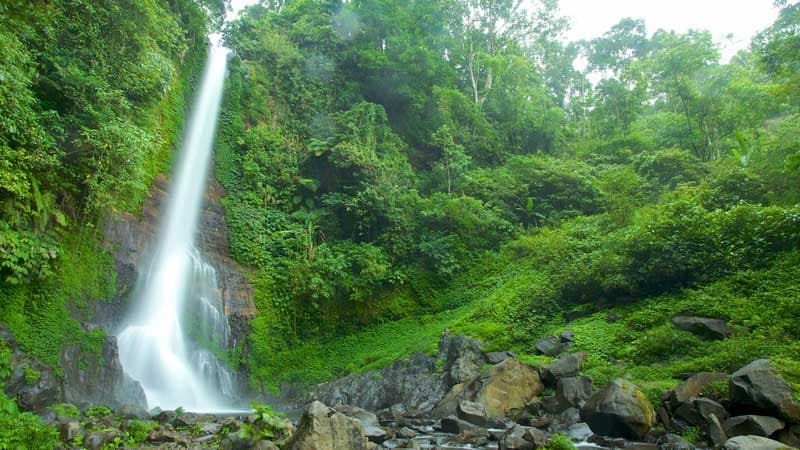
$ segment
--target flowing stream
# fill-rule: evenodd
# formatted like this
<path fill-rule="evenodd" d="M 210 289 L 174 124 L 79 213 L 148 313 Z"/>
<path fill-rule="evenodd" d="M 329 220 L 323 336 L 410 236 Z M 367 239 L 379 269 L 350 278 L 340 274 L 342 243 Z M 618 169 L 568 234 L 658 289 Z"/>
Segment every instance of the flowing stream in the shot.
<path fill-rule="evenodd" d="M 195 237 L 207 179 L 226 73 L 228 50 L 212 39 L 201 83 L 185 133 L 183 145 L 175 171 L 155 250 L 148 270 L 140 281 L 135 301 L 136 306 L 118 337 L 120 359 L 125 371 L 142 385 L 150 408 L 158 407 L 164 410 L 173 410 L 179 407 L 196 412 L 221 412 L 235 409 L 236 388 L 231 372 L 215 354 L 228 349 L 230 337 L 229 324 L 225 315 L 214 269 L 195 247 Z"/>

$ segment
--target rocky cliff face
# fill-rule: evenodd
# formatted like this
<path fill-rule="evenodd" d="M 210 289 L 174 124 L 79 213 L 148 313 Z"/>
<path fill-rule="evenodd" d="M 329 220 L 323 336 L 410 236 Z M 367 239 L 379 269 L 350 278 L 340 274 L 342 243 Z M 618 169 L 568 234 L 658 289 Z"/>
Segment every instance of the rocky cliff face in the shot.
<path fill-rule="evenodd" d="M 123 214 L 114 220 L 106 220 L 103 225 L 104 245 L 113 253 L 117 275 L 117 296 L 109 302 L 99 302 L 94 305 L 94 324 L 102 327 L 112 333 L 117 331 L 131 306 L 130 301 L 135 294 L 142 270 L 147 270 L 151 253 L 155 246 L 162 215 L 161 209 L 167 200 L 169 183 L 166 177 L 160 176 L 155 182 L 148 200 L 139 215 Z M 247 335 L 249 331 L 249 322 L 256 312 L 252 297 L 253 289 L 247 278 L 247 270 L 231 259 L 228 254 L 227 226 L 224 211 L 220 202 L 223 192 L 219 183 L 211 181 L 206 191 L 200 219 L 197 246 L 207 261 L 214 266 L 217 276 L 217 281 L 225 312 L 230 324 L 232 345 L 239 345 L 243 354 L 247 353 Z M 240 374 L 240 385 L 246 385 L 246 367 Z"/>
<path fill-rule="evenodd" d="M 99 404 L 103 404 L 115 409 L 128 405 L 146 408 L 147 404 L 145 394 L 140 384 L 127 375 L 124 371 L 120 363 L 116 337 L 112 336 L 105 336 L 101 353 L 99 355 L 92 351 L 88 351 L 78 344 L 69 347 L 63 350 L 61 356 L 61 367 L 64 371 L 63 386 L 64 401 L 83 407 Z"/>
<path fill-rule="evenodd" d="M 105 246 L 113 252 L 118 276 L 117 283 L 118 290 L 117 297 L 107 305 L 98 304 L 95 316 L 96 322 L 108 329 L 115 329 L 125 314 L 125 309 L 136 288 L 136 283 L 149 260 L 151 248 L 156 239 L 161 217 L 161 208 L 167 198 L 168 180 L 162 176 L 156 180 L 149 199 L 142 209 L 141 215 L 123 214 L 118 219 L 104 221 Z M 218 183 L 211 181 L 207 189 L 199 225 L 198 248 L 215 268 L 226 314 L 231 322 L 234 339 L 243 342 L 247 332 L 246 324 L 256 312 L 252 297 L 253 288 L 247 280 L 247 270 L 231 259 L 228 254 L 227 226 L 223 209 L 220 203 L 223 192 Z"/>

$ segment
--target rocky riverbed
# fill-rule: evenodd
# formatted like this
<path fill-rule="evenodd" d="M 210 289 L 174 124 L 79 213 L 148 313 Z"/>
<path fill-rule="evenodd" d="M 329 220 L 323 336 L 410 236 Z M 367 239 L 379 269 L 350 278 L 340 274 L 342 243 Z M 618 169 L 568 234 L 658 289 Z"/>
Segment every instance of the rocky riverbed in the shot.
<path fill-rule="evenodd" d="M 731 374 L 701 373 L 689 375 L 683 383 L 663 393 L 661 404 L 656 409 L 641 390 L 631 382 L 620 378 L 602 386 L 593 386 L 593 379 L 580 374 L 586 353 L 569 353 L 570 333 L 539 341 L 542 351 L 557 347 L 558 359 L 549 365 L 535 368 L 523 363 L 510 352 L 484 352 L 480 343 L 463 336 L 443 335 L 436 356 L 415 355 L 380 371 L 351 376 L 321 385 L 302 402 L 302 414 L 292 421 L 264 408 L 242 415 L 213 416 L 175 411 L 147 411 L 131 404 L 112 409 L 86 406 L 82 411 L 70 404 L 57 404 L 38 411 L 46 421 L 59 428 L 64 448 L 143 448 L 340 450 L 347 449 L 515 449 L 560 448 L 676 449 L 713 448 L 758 450 L 799 447 L 800 404 L 792 396 L 791 386 L 776 373 L 769 360 L 756 360 Z"/>

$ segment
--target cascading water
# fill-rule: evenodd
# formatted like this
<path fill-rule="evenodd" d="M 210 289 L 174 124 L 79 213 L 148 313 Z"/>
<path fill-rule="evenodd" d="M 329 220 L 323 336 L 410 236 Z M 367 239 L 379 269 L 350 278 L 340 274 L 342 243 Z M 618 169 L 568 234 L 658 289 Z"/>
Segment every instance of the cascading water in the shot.
<path fill-rule="evenodd" d="M 215 270 L 194 246 L 201 205 L 206 183 L 226 72 L 228 51 L 215 40 L 211 44 L 199 91 L 185 135 L 180 157 L 156 247 L 149 270 L 139 286 L 136 309 L 118 336 L 120 359 L 125 371 L 142 384 L 149 406 L 172 410 L 179 407 L 196 412 L 216 412 L 234 409 L 235 390 L 232 374 L 210 349 L 226 350 L 229 344 L 230 332 L 217 285 Z"/>

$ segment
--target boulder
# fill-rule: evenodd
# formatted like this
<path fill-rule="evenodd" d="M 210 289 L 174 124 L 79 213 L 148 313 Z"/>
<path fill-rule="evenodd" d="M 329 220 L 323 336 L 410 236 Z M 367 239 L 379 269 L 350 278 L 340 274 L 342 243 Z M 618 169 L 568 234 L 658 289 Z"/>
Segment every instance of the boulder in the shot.
<path fill-rule="evenodd" d="M 704 394 L 712 383 L 727 382 L 729 376 L 723 373 L 703 372 L 693 375 L 673 389 L 667 391 L 664 397 L 669 407 L 673 410 L 677 409 L 680 405 Z"/>
<path fill-rule="evenodd" d="M 560 338 L 556 336 L 548 336 L 538 340 L 535 344 L 535 348 L 538 354 L 543 354 L 549 356 L 556 356 L 562 352 L 564 347 L 562 342 Z"/>
<path fill-rule="evenodd" d="M 794 448 L 800 447 L 800 437 L 798 434 L 787 428 L 776 433 L 772 438 L 779 441 L 788 446 Z"/>
<path fill-rule="evenodd" d="M 658 439 L 658 447 L 665 450 L 695 450 L 697 447 L 679 435 L 668 433 Z M 625 448 L 629 448 L 626 445 Z"/>
<path fill-rule="evenodd" d="M 581 422 L 580 409 L 575 407 L 570 407 L 561 412 L 557 418 L 557 419 L 561 426 L 570 426 L 577 423 Z"/>
<path fill-rule="evenodd" d="M 698 412 L 703 418 L 708 419 L 712 414 L 722 421 L 726 420 L 729 416 L 727 410 L 720 404 L 712 400 L 705 398 L 698 398 L 693 401 L 693 403 Z"/>
<path fill-rule="evenodd" d="M 169 410 L 161 411 L 154 415 L 153 416 L 153 420 L 163 424 L 167 423 L 172 424 L 178 417 L 177 411 Z M 236 430 L 237 430 L 241 427 L 237 427 Z M 226 418 L 229 419 L 234 419 L 232 418 Z"/>
<path fill-rule="evenodd" d="M 576 441 L 585 441 L 591 437 L 594 434 L 589 426 L 583 422 L 572 424 L 567 430 L 566 434 L 571 440 Z"/>
<path fill-rule="evenodd" d="M 387 440 L 388 434 L 384 429 L 379 426 L 373 425 L 365 426 L 365 435 L 370 442 L 377 443 L 379 444 Z"/>
<path fill-rule="evenodd" d="M 148 420 L 150 419 L 150 415 L 146 409 L 139 405 L 125 404 L 116 410 L 116 414 L 122 417 L 127 419 Z"/>
<path fill-rule="evenodd" d="M 121 436 L 119 430 L 108 429 L 110 430 L 105 430 L 93 432 L 87 435 L 84 440 L 84 446 L 90 450 L 100 450 L 110 443 L 116 438 Z"/>
<path fill-rule="evenodd" d="M 364 450 L 368 449 L 368 441 L 365 434 L 364 428 L 358 420 L 348 417 L 341 413 L 335 411 L 318 401 L 314 401 L 307 408 L 301 419 L 296 431 L 287 444 L 285 449 L 294 450 L 334 450 L 343 449 Z"/>
<path fill-rule="evenodd" d="M 457 416 L 461 419 L 481 427 L 487 427 L 489 424 L 484 405 L 477 403 L 464 400 L 459 403 L 457 410 Z"/>
<path fill-rule="evenodd" d="M 213 435 L 219 433 L 222 429 L 222 425 L 218 423 L 214 422 L 203 424 L 200 428 L 200 433 L 204 435 Z"/>
<path fill-rule="evenodd" d="M 556 398 L 560 404 L 568 406 L 580 406 L 592 396 L 592 378 L 585 376 L 572 377 L 562 378 L 558 380 L 556 388 Z"/>
<path fill-rule="evenodd" d="M 785 444 L 774 440 L 759 436 L 737 436 L 731 438 L 726 441 L 723 447 L 724 450 L 786 450 L 787 448 Z"/>
<path fill-rule="evenodd" d="M 558 379 L 568 377 L 573 377 L 577 375 L 587 357 L 585 352 L 576 353 L 565 355 L 559 358 L 559 360 L 543 367 L 541 371 L 542 378 L 544 382 L 550 385 L 555 385 Z"/>
<path fill-rule="evenodd" d="M 474 393 L 467 391 L 468 386 L 462 383 L 454 385 L 450 390 L 431 412 L 432 417 L 437 418 L 443 418 L 452 415 L 456 415 L 458 406 L 461 401 L 465 399 L 474 399 Z"/>
<path fill-rule="evenodd" d="M 574 332 L 570 330 L 565 330 L 559 336 L 562 343 L 570 343 L 574 342 L 575 338 Z"/>
<path fill-rule="evenodd" d="M 448 330 L 440 338 L 438 355 L 434 356 L 419 353 L 413 355 L 406 360 L 399 360 L 384 369 L 349 376 L 318 386 L 313 396 L 322 402 L 334 405 L 339 403 L 352 405 L 372 411 L 378 411 L 402 403 L 410 409 L 425 412 L 429 411 L 441 401 L 454 384 L 468 384 L 480 375 L 481 368 L 488 363 L 479 342 L 460 335 L 451 335 Z M 455 405 L 453 405 L 450 415 L 455 413 Z"/>
<path fill-rule="evenodd" d="M 448 417 L 441 419 L 440 426 L 442 432 L 452 434 L 465 436 L 470 438 L 485 437 L 489 435 L 488 431 L 484 428 L 471 423 L 454 416 L 448 416 Z"/>
<path fill-rule="evenodd" d="M 723 427 L 718 417 L 714 414 L 710 414 L 708 417 L 708 424 L 707 433 L 712 442 L 716 446 L 721 446 L 728 440 L 728 436 Z"/>
<path fill-rule="evenodd" d="M 785 423 L 778 419 L 769 416 L 751 415 L 732 417 L 725 421 L 725 431 L 728 436 L 737 436 L 754 435 L 768 437 L 785 427 Z"/>
<path fill-rule="evenodd" d="M 698 426 L 705 425 L 706 420 L 698 411 L 694 404 L 688 402 L 682 404 L 674 413 L 673 419 L 678 419 L 690 425 L 694 426 Z"/>
<path fill-rule="evenodd" d="M 254 444 L 253 440 L 250 438 L 249 434 L 239 431 L 233 431 L 226 434 L 220 442 L 220 446 L 222 450 L 250 450 Z"/>
<path fill-rule="evenodd" d="M 776 415 L 791 423 L 800 423 L 800 403 L 793 398 L 791 385 L 776 374 L 769 360 L 762 359 L 754 361 L 733 373 L 730 382 L 730 398 L 732 409 L 738 412 L 749 412 Z"/>
<path fill-rule="evenodd" d="M 596 434 L 623 437 L 631 439 L 642 439 L 655 424 L 655 413 L 652 406 L 646 396 L 633 384 L 625 380 L 619 379 L 613 381 L 601 390 L 591 396 L 581 410 L 581 417 L 591 428 Z"/>
<path fill-rule="evenodd" d="M 447 386 L 451 386 L 455 384 L 469 382 L 479 375 L 482 367 L 486 362 L 482 346 L 479 342 L 463 335 L 451 335 L 447 330 L 441 338 L 439 344 L 439 358 L 445 359 L 444 370 L 445 375 L 444 380 Z"/>
<path fill-rule="evenodd" d="M 485 378 L 477 380 L 475 388 L 476 393 L 474 401 L 483 405 L 489 418 L 505 417 L 513 410 L 522 410 L 530 401 L 541 393 L 544 389 L 538 373 L 535 369 L 514 358 L 510 358 L 490 368 Z"/>
<path fill-rule="evenodd" d="M 497 352 L 490 352 L 485 355 L 486 359 L 488 363 L 493 365 L 498 364 L 509 358 L 515 358 L 515 353 L 508 351 L 499 351 Z"/>
<path fill-rule="evenodd" d="M 256 442 L 251 449 L 252 450 L 279 450 L 279 448 L 274 442 L 267 440 L 263 440 Z"/>
<path fill-rule="evenodd" d="M 349 417 L 359 420 L 364 427 L 371 426 L 379 426 L 379 420 L 376 414 L 355 406 L 349 405 L 338 405 L 332 408 L 337 412 L 339 412 Z"/>
<path fill-rule="evenodd" d="M 724 339 L 732 335 L 732 331 L 725 321 L 718 319 L 697 317 L 685 316 L 677 316 L 672 319 L 672 324 L 677 328 L 691 333 L 705 339 Z"/>
<path fill-rule="evenodd" d="M 153 443 L 175 443 L 186 448 L 189 444 L 189 439 L 177 432 L 168 428 L 161 427 L 158 429 L 152 430 L 147 437 L 147 441 Z"/>
<path fill-rule="evenodd" d="M 85 430 L 82 424 L 78 421 L 69 421 L 61 424 L 60 429 L 60 437 L 63 442 L 69 442 L 79 437 L 84 435 Z"/>
<path fill-rule="evenodd" d="M 544 448 L 546 444 L 546 437 L 543 432 L 534 428 L 530 428 L 516 425 L 505 432 L 500 440 L 499 445 L 500 450 L 530 450 Z"/>

